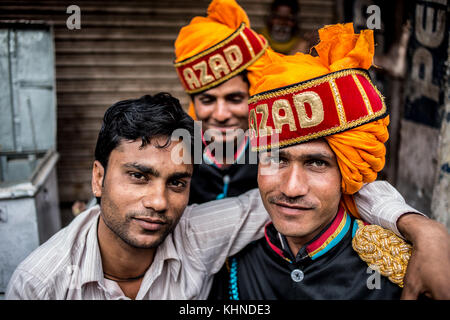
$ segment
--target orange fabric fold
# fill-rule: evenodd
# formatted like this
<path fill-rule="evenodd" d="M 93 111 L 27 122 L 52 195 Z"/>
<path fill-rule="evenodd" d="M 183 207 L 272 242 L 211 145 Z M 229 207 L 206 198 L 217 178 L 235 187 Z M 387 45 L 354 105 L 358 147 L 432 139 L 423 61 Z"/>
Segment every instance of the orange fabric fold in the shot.
<path fill-rule="evenodd" d="M 372 63 L 374 52 L 373 30 L 362 30 L 360 34 L 355 34 L 351 23 L 327 26 L 319 30 L 320 43 L 315 46 L 318 56 L 314 57 L 308 54 L 298 53 L 294 55 L 287 56 L 268 50 L 264 56 L 259 59 L 259 64 L 253 66 L 253 71 L 259 76 L 249 81 L 252 88 L 251 95 L 315 78 L 333 72 L 345 69 L 354 68 L 358 68 L 369 69 Z"/>
<path fill-rule="evenodd" d="M 384 145 L 388 138 L 388 131 L 387 126 L 389 123 L 389 116 L 384 118 L 340 133 L 325 137 L 325 138 L 337 157 L 338 164 L 342 174 L 342 192 L 345 194 L 352 194 L 356 192 L 366 183 L 374 181 L 377 177 L 377 173 L 383 169 L 385 162 L 386 149 Z"/>
<path fill-rule="evenodd" d="M 348 211 L 354 216 L 359 218 L 359 214 L 354 203 L 352 195 L 361 189 L 365 183 L 369 183 L 375 181 L 377 177 L 377 173 L 382 170 L 385 164 L 385 159 L 386 149 L 384 144 L 388 139 L 389 135 L 388 133 L 389 115 L 384 118 L 337 134 L 325 137 L 329 145 L 336 155 L 342 178 L 341 185 L 343 196 L 341 201 Z"/>
<path fill-rule="evenodd" d="M 243 9 L 237 4 L 235 0 L 213 0 L 210 4 L 207 11 L 207 17 L 194 17 L 189 24 L 181 29 L 175 42 L 175 48 L 176 62 L 182 61 L 207 49 L 225 39 L 230 35 L 244 22 L 250 28 L 250 22 L 247 15 Z"/>
<path fill-rule="evenodd" d="M 197 119 L 194 106 L 193 102 L 191 101 L 188 108 L 188 112 L 187 112 L 189 116 L 191 116 L 194 120 L 198 120 Z"/>

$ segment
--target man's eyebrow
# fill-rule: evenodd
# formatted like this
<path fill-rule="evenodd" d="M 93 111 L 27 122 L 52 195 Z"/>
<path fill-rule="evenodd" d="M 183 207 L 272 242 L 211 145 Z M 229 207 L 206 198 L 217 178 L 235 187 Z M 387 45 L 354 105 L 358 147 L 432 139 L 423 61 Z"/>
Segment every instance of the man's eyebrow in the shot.
<path fill-rule="evenodd" d="M 215 97 L 217 96 L 206 93 L 201 93 L 197 95 L 199 96 L 197 97 L 201 98 L 203 97 L 210 98 L 217 98 Z"/>
<path fill-rule="evenodd" d="M 317 153 L 312 153 L 303 155 L 302 158 L 309 159 L 326 159 L 331 160 L 333 159 L 333 155 L 327 153 L 319 152 Z"/>
<path fill-rule="evenodd" d="M 299 159 L 324 159 L 331 160 L 333 159 L 333 155 L 323 152 L 315 152 L 311 153 L 307 153 L 302 155 L 297 158 Z M 287 151 L 285 150 L 280 150 L 278 151 L 274 151 L 274 154 L 271 155 L 272 157 L 277 155 L 284 158 L 289 159 L 293 157 L 294 156 Z"/>
<path fill-rule="evenodd" d="M 131 169 L 135 169 L 145 174 L 154 176 L 155 177 L 159 177 L 160 175 L 160 173 L 155 169 L 151 167 L 146 166 L 136 163 L 125 163 L 123 166 L 123 167 Z"/>
<path fill-rule="evenodd" d="M 246 96 L 247 94 L 246 92 L 242 91 L 237 91 L 229 93 L 224 97 L 242 96 Z"/>
<path fill-rule="evenodd" d="M 187 172 L 177 172 L 169 176 L 169 179 L 174 180 L 186 178 L 191 178 L 193 173 L 185 171 Z"/>

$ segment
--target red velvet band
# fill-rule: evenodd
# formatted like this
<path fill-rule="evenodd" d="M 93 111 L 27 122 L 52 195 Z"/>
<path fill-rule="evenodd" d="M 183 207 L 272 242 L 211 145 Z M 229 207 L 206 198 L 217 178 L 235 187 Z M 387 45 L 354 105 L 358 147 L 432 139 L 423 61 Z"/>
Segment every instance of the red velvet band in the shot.
<path fill-rule="evenodd" d="M 264 38 L 245 26 L 245 24 L 241 24 L 239 28 L 224 40 L 204 51 L 196 55 L 174 64 L 183 86 L 188 93 L 195 93 L 207 90 L 231 78 L 244 70 L 263 54 L 268 45 Z"/>
<path fill-rule="evenodd" d="M 346 69 L 317 78 L 274 90 L 260 93 L 251 97 L 249 101 L 249 123 L 251 143 L 254 151 L 266 150 L 277 147 L 281 147 L 303 142 L 350 129 L 372 121 L 385 115 L 387 110 L 384 102 L 384 98 L 372 83 L 366 70 L 360 69 Z"/>

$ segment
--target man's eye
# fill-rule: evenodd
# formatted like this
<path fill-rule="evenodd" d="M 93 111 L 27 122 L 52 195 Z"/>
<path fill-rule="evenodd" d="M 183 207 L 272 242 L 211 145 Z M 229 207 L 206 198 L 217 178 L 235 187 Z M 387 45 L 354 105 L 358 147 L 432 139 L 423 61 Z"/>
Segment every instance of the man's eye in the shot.
<path fill-rule="evenodd" d="M 133 180 L 143 181 L 147 179 L 146 178 L 143 174 L 136 172 L 130 172 L 128 173 Z"/>
<path fill-rule="evenodd" d="M 186 183 L 182 181 L 178 180 L 175 180 L 170 183 L 172 186 L 179 187 L 185 187 L 186 185 Z"/>
<path fill-rule="evenodd" d="M 284 158 L 283 158 L 276 156 L 266 156 L 262 158 L 263 165 L 264 164 L 269 165 L 279 165 L 287 162 L 286 161 Z"/>
<path fill-rule="evenodd" d="M 236 97 L 228 99 L 229 102 L 234 104 L 238 104 L 242 103 L 244 99 L 241 97 Z"/>
<path fill-rule="evenodd" d="M 202 104 L 207 105 L 213 104 L 215 101 L 214 99 L 208 98 L 201 98 L 200 101 Z"/>
<path fill-rule="evenodd" d="M 314 167 L 325 167 L 328 163 L 326 161 L 320 160 L 311 160 L 309 161 L 309 165 L 310 165 Z"/>

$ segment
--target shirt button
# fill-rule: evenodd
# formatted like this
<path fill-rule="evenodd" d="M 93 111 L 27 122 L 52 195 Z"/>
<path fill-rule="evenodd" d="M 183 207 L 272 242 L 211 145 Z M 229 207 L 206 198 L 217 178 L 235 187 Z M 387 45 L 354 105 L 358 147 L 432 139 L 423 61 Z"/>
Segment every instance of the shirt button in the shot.
<path fill-rule="evenodd" d="M 302 281 L 304 277 L 304 273 L 299 269 L 294 269 L 291 273 L 291 277 L 294 282 L 300 282 Z"/>

